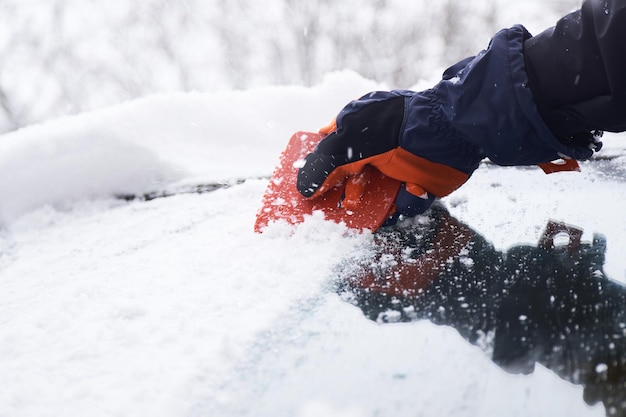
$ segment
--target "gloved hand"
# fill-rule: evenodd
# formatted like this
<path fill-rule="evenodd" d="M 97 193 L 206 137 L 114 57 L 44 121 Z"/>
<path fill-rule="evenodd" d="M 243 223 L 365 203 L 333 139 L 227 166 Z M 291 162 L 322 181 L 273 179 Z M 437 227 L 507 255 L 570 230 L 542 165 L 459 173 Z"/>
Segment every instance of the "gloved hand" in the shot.
<path fill-rule="evenodd" d="M 344 108 L 337 117 L 336 122 L 319 131 L 327 135 L 318 145 L 314 151 L 305 158 L 305 164 L 298 170 L 297 189 L 306 198 L 314 198 L 360 173 L 367 164 L 373 166 L 386 175 L 403 183 L 396 200 L 396 213 L 411 217 L 426 211 L 437 197 L 442 197 L 450 193 L 467 180 L 468 175 L 443 164 L 433 162 L 412 153 L 400 146 L 400 138 L 403 127 L 406 96 L 398 92 L 376 92 L 354 101 Z"/>

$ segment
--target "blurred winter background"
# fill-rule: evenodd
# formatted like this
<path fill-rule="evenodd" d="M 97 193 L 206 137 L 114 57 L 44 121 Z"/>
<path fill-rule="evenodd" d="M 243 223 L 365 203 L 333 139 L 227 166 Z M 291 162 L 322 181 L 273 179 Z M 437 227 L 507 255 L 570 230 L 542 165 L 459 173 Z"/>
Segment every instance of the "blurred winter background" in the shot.
<path fill-rule="evenodd" d="M 558 16 L 579 6 L 579 0 L 483 0 L 467 2 L 456 0 L 172 0 L 0 0 L 0 133 L 56 117 L 95 109 L 157 93 L 243 89 L 265 85 L 314 85 L 328 72 L 349 68 L 368 78 L 393 88 L 408 88 L 421 79 L 433 79 L 444 68 L 458 59 L 483 49 L 491 35 L 500 28 L 522 22 L 533 34 L 553 24 Z"/>

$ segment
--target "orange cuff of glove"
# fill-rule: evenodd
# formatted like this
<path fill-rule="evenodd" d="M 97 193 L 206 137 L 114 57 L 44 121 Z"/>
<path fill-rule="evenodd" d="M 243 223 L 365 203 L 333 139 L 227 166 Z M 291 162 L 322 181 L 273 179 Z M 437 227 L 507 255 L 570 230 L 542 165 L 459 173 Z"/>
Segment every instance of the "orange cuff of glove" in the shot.
<path fill-rule="evenodd" d="M 418 196 L 428 192 L 438 197 L 443 197 L 451 193 L 468 180 L 468 175 L 449 166 L 424 159 L 398 147 L 387 152 L 340 166 L 333 170 L 311 199 L 342 183 L 347 177 L 355 175 L 362 171 L 364 166 L 368 164 L 373 166 L 387 176 L 407 184 L 407 191 Z"/>

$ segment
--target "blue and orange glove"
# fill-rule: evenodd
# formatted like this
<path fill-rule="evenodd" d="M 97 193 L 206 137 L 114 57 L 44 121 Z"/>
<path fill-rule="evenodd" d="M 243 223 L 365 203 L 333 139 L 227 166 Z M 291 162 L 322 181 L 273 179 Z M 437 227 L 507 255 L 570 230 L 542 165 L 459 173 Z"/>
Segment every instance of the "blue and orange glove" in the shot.
<path fill-rule="evenodd" d="M 305 198 L 315 198 L 347 180 L 346 190 L 366 165 L 371 165 L 387 176 L 403 183 L 396 199 L 396 217 L 400 214 L 411 217 L 426 211 L 436 198 L 447 195 L 456 189 L 468 179 L 468 175 L 446 165 L 427 160 L 403 148 L 400 143 L 403 126 L 406 96 L 393 92 L 376 92 L 354 101 L 344 108 L 333 123 L 320 130 L 325 137 L 305 159 L 306 163 L 298 170 L 297 189 Z"/>

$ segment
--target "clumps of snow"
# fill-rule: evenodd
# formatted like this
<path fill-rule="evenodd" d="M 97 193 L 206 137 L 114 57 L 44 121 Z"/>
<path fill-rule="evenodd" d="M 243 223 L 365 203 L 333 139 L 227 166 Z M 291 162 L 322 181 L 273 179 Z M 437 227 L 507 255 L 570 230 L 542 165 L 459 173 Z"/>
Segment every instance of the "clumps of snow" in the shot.
<path fill-rule="evenodd" d="M 0 195 L 4 196 L 0 201 L 0 220 L 6 223 L 31 210 L 47 205 L 63 207 L 81 200 L 123 194 L 139 193 L 146 190 L 157 189 L 183 178 L 185 174 L 183 169 L 174 167 L 148 148 L 123 140 L 113 133 L 105 130 L 93 131 L 86 126 L 73 126 L 62 132 L 53 132 L 46 135 L 31 135 L 25 130 L 6 140 L 0 141 Z"/>
<path fill-rule="evenodd" d="M 323 83 L 313 88 L 295 87 L 269 87 L 246 91 L 221 92 L 212 94 L 184 94 L 156 95 L 110 108 L 30 127 L 2 136 L 0 146 L 0 223 L 9 223 L 25 212 L 47 205 L 59 208 L 72 204 L 81 199 L 109 198 L 117 194 L 129 194 L 155 191 L 180 181 L 193 184 L 270 176 L 278 159 L 278 155 L 293 132 L 297 130 L 316 130 L 333 117 L 352 98 L 377 87 L 374 83 L 347 71 L 328 75 Z"/>

